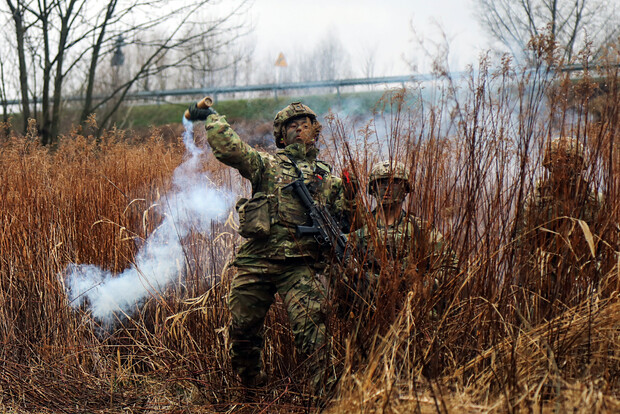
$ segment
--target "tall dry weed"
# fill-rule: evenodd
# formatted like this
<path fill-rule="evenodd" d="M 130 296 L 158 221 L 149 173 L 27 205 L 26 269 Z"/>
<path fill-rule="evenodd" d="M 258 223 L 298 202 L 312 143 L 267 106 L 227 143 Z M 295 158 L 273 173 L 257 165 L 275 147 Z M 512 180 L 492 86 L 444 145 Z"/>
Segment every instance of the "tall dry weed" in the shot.
<path fill-rule="evenodd" d="M 435 96 L 421 102 L 407 97 L 423 95 L 415 90 L 386 96 L 395 112 L 383 112 L 390 126 L 382 142 L 406 144 L 398 149 L 349 154 L 342 164 L 350 164 L 367 174 L 374 160 L 387 157 L 408 163 L 413 186 L 406 210 L 430 222 L 444 234 L 459 258 L 459 274 L 451 280 L 440 280 L 438 288 L 429 294 L 410 289 L 399 312 L 386 315 L 380 311 L 394 308 L 392 302 L 399 292 L 377 301 L 377 311 L 363 317 L 350 334 L 363 340 L 364 358 L 346 342 L 339 400 L 332 411 L 392 410 L 396 412 L 509 411 L 575 410 L 579 412 L 612 411 L 618 407 L 617 387 L 619 326 L 615 309 L 618 305 L 619 249 L 618 141 L 618 66 L 588 68 L 578 76 L 557 72 L 552 47 L 541 38 L 534 44 L 541 56 L 540 66 L 520 72 L 507 59 L 496 69 L 485 59 L 464 81 L 444 77 Z M 589 225 L 575 217 L 555 217 L 530 232 L 546 232 L 563 241 L 555 246 L 536 244 L 522 232 L 523 206 L 536 188 L 537 182 L 547 176 L 541 162 L 552 138 L 571 135 L 586 148 L 586 169 L 582 175 L 588 186 L 604 200 L 603 207 Z M 442 299 L 449 302 L 440 317 L 431 317 L 431 308 Z M 577 212 L 587 200 L 576 196 L 569 207 Z M 336 121 L 334 130 L 341 143 L 349 139 Z M 357 139 L 369 140 L 369 129 L 361 129 Z M 387 272 L 380 274 L 386 280 L 404 275 Z M 401 123 L 403 102 L 408 122 Z M 560 234 L 556 224 L 560 221 L 567 223 Z M 531 266 L 531 262 L 546 263 L 545 267 Z M 366 196 L 366 207 L 374 205 Z"/>
<path fill-rule="evenodd" d="M 362 126 L 335 112 L 324 121 L 322 158 L 334 164 L 336 174 L 346 167 L 360 179 L 359 214 L 365 219 L 376 204 L 365 191 L 370 170 L 379 159 L 390 158 L 405 162 L 413 185 L 405 209 L 440 230 L 458 260 L 458 272 L 451 275 L 429 275 L 422 269 L 409 269 L 407 283 L 381 250 L 381 285 L 372 305 L 342 310 L 342 304 L 329 302 L 331 344 L 339 386 L 329 403 L 333 412 L 383 411 L 404 412 L 505 412 L 577 409 L 586 412 L 618 409 L 619 331 L 617 316 L 620 262 L 617 225 L 620 221 L 619 95 L 617 66 L 590 68 L 577 77 L 558 71 L 549 43 L 541 39 L 531 45 L 540 51 L 541 65 L 526 71 L 517 70 L 507 58 L 496 68 L 487 58 L 463 80 L 441 75 L 434 83 L 386 94 Z M 35 128 L 26 137 L 8 136 L 0 140 L 0 369 L 1 407 L 33 411 L 161 411 L 177 409 L 206 412 L 235 410 L 303 412 L 317 409 L 307 389 L 304 368 L 297 359 L 284 308 L 274 306 L 266 319 L 265 363 L 271 379 L 269 388 L 249 396 L 238 384 L 229 366 L 226 297 L 233 270 L 227 265 L 241 239 L 235 234 L 233 217 L 225 224 L 214 224 L 210 237 L 194 232 L 183 241 L 185 254 L 176 283 L 162 293 L 151 297 L 110 330 L 102 328 L 85 309 L 73 309 L 67 301 L 61 274 L 69 263 L 91 263 L 117 273 L 131 265 L 139 248 L 161 220 L 155 207 L 169 186 L 172 172 L 184 159 L 181 143 L 162 140 L 155 130 L 151 138 L 133 144 L 123 131 L 110 130 L 98 140 L 76 129 L 52 150 L 38 146 Z M 533 273 L 519 227 L 521 208 L 545 172 L 541 162 L 550 138 L 560 135 L 575 136 L 587 149 L 586 183 L 605 196 L 605 210 L 590 227 L 575 221 L 566 251 L 594 255 L 596 260 L 576 273 L 567 259 L 556 266 L 572 278 L 560 278 L 547 293 Z M 204 169 L 217 184 L 247 195 L 248 188 L 237 174 L 208 157 Z"/>

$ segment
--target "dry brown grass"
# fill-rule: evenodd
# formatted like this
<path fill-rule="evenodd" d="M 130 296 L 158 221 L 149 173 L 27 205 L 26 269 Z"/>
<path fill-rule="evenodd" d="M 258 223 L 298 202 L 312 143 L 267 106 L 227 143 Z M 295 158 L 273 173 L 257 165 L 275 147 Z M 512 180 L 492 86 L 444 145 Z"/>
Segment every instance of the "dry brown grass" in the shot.
<path fill-rule="evenodd" d="M 345 116 L 333 116 L 324 125 L 325 157 L 338 169 L 352 167 L 363 182 L 376 159 L 393 156 L 409 165 L 414 185 L 407 208 L 435 225 L 450 242 L 460 261 L 459 277 L 442 280 L 434 291 L 424 287 L 424 274 L 413 274 L 409 291 L 402 291 L 397 274 L 384 272 L 376 312 L 363 311 L 352 318 L 330 311 L 334 368 L 340 377 L 338 390 L 326 404 L 328 412 L 613 412 L 620 409 L 619 249 L 615 223 L 620 222 L 619 93 L 617 68 L 598 72 L 607 79 L 605 99 L 597 97 L 595 115 L 590 112 L 590 99 L 596 87 L 587 73 L 575 89 L 564 75 L 555 76 L 542 66 L 525 74 L 514 71 L 508 62 L 493 71 L 485 61 L 464 85 L 443 77 L 430 97 L 415 89 L 387 94 L 373 121 L 363 128 L 350 126 Z M 250 395 L 238 386 L 228 364 L 226 327 L 228 320 L 225 298 L 232 272 L 226 265 L 240 241 L 231 223 L 213 225 L 212 237 L 195 233 L 183 241 L 188 261 L 179 264 L 179 281 L 162 294 L 151 298 L 112 330 L 101 329 L 85 309 L 70 308 L 60 275 L 69 263 L 91 263 L 118 273 L 130 265 L 137 250 L 161 220 L 154 207 L 169 187 L 171 174 L 184 158 L 181 142 L 162 138 L 158 131 L 136 144 L 120 131 L 110 131 L 99 141 L 76 130 L 52 150 L 38 146 L 33 128 L 26 137 L 1 135 L 0 153 L 0 408 L 9 412 L 304 412 L 318 410 L 307 390 L 303 365 L 300 369 L 282 306 L 273 307 L 268 316 L 265 359 L 271 380 L 269 389 Z M 561 285 L 547 314 L 535 313 L 543 295 L 535 291 L 519 300 L 516 275 L 526 264 L 515 235 L 515 211 L 541 172 L 541 153 L 549 137 L 562 133 L 575 135 L 590 151 L 586 180 L 605 194 L 608 208 L 589 231 L 601 260 L 596 274 L 586 267 L 575 282 Z M 248 189 L 237 175 L 208 157 L 204 167 L 216 183 L 242 193 Z M 588 232 L 576 226 L 573 246 L 587 245 Z M 447 304 L 438 316 L 430 313 L 440 300 Z M 373 200 L 360 193 L 361 205 L 371 209 Z"/>
<path fill-rule="evenodd" d="M 393 137 L 392 151 L 371 150 L 345 159 L 365 173 L 377 158 L 391 157 L 408 161 L 415 186 L 407 209 L 435 224 L 451 242 L 461 262 L 461 272 L 455 280 L 442 280 L 436 292 L 412 289 L 405 298 L 396 291 L 377 300 L 377 311 L 349 330 L 354 339 L 341 345 L 344 370 L 337 400 L 330 412 L 616 412 L 620 403 L 618 382 L 620 335 L 618 312 L 620 193 L 620 158 L 617 150 L 620 134 L 616 127 L 620 102 L 617 67 L 598 72 L 608 91 L 602 99 L 592 73 L 585 73 L 576 84 L 567 76 L 554 76 L 544 65 L 524 73 L 514 72 L 509 63 L 492 71 L 484 60 L 478 71 L 466 80 L 467 86 L 448 78 L 438 88 L 441 99 L 429 99 L 426 108 L 415 105 L 402 110 L 403 96 L 394 93 L 385 99 L 393 114 L 388 120 L 388 140 Z M 584 179 L 605 197 L 605 210 L 586 228 L 573 219 L 563 218 L 572 228 L 561 248 L 535 244 L 516 231 L 517 210 L 542 174 L 541 159 L 549 139 L 559 135 L 575 136 L 589 151 Z M 541 279 L 529 265 L 530 255 L 540 246 L 563 256 L 557 263 L 557 283 L 547 275 Z M 448 298 L 449 307 L 438 320 L 429 316 L 431 308 L 441 298 Z M 333 130 L 342 146 L 346 129 L 336 121 Z M 388 312 L 399 295 L 405 304 L 399 313 Z M 375 128 L 360 131 L 358 137 L 366 145 Z M 596 252 L 597 266 L 585 264 L 592 248 Z M 596 115 L 591 113 L 591 99 L 596 95 Z M 393 276 L 386 272 L 382 277 L 389 282 Z M 552 221 L 542 225 L 554 229 Z M 362 348 L 366 356 L 358 357 Z"/>

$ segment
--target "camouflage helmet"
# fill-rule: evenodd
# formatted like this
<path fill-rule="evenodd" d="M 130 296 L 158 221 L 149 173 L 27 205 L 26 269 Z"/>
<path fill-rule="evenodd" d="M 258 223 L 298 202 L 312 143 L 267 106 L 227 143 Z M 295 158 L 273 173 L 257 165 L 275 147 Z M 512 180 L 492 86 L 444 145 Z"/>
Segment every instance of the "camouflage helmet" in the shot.
<path fill-rule="evenodd" d="M 543 161 L 543 166 L 551 171 L 558 160 L 573 168 L 575 172 L 582 172 L 585 168 L 585 152 L 584 147 L 577 139 L 570 137 L 557 137 L 550 142 L 546 150 Z"/>
<path fill-rule="evenodd" d="M 277 113 L 275 117 L 273 126 L 275 142 L 278 148 L 283 148 L 286 146 L 285 141 L 285 125 L 290 121 L 296 118 L 303 117 L 309 117 L 313 123 L 317 121 L 317 117 L 314 111 L 313 111 L 307 106 L 299 102 L 294 102 L 289 105 Z"/>
<path fill-rule="evenodd" d="M 368 186 L 368 193 L 374 194 L 374 188 L 373 188 L 375 181 L 381 179 L 402 180 L 405 184 L 405 188 L 407 193 L 411 191 L 411 186 L 409 180 L 409 176 L 404 164 L 396 161 L 384 160 L 374 166 L 370 174 Z"/>

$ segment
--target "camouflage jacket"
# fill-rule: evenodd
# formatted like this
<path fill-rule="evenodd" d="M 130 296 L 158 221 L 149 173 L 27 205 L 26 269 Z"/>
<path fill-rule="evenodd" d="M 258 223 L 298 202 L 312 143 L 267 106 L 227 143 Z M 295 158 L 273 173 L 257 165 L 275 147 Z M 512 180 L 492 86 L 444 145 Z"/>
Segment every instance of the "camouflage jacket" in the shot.
<path fill-rule="evenodd" d="M 454 253 L 446 244 L 441 233 L 424 220 L 407 214 L 403 211 L 394 224 L 386 226 L 377 219 L 376 211 L 372 212 L 376 225 L 376 234 L 373 234 L 374 226 L 365 225 L 353 234 L 359 252 L 365 261 L 370 261 L 374 266 L 374 272 L 379 273 L 379 267 L 381 263 L 387 263 L 395 267 L 395 271 L 413 270 L 417 273 L 431 274 L 436 278 L 458 270 L 458 262 Z"/>
<path fill-rule="evenodd" d="M 295 237 L 296 225 L 309 225 L 309 216 L 291 187 L 285 187 L 298 178 L 298 172 L 290 158 L 291 157 L 304 174 L 304 181 L 316 202 L 325 205 L 336 219 L 346 224 L 350 213 L 354 207 L 354 202 L 345 199 L 344 190 L 341 179 L 332 175 L 330 165 L 316 159 L 319 150 L 313 147 L 309 149 L 300 144 L 293 144 L 272 154 L 256 150 L 242 140 L 230 126 L 224 116 L 210 115 L 206 123 L 207 139 L 217 159 L 223 163 L 237 169 L 243 177 L 251 182 L 253 197 L 258 193 L 264 193 L 269 200 L 271 223 L 268 237 L 259 239 L 250 239 L 237 251 L 237 257 L 254 258 L 282 259 L 294 257 L 308 257 L 319 260 L 321 253 L 319 246 L 313 236 Z"/>
<path fill-rule="evenodd" d="M 550 181 L 542 180 L 537 183 L 534 192 L 530 194 L 521 208 L 519 220 L 517 227 L 517 242 L 520 247 L 529 249 L 533 252 L 538 248 L 548 251 L 555 251 L 567 242 L 571 243 L 571 250 L 580 245 L 580 250 L 585 248 L 584 252 L 589 251 L 589 247 L 584 244 L 585 240 L 583 231 L 577 220 L 581 220 L 587 224 L 591 233 L 595 235 L 597 231 L 595 227 L 603 206 L 603 198 L 601 194 L 589 189 L 586 182 L 580 179 L 573 186 L 572 195 L 561 197 L 557 195 Z"/>

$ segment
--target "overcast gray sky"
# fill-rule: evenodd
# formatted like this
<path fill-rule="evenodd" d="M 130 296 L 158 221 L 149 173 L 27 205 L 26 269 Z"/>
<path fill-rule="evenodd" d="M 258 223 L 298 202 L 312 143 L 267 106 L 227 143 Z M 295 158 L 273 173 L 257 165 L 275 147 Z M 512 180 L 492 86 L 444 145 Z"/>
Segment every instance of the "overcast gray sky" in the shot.
<path fill-rule="evenodd" d="M 425 39 L 427 46 L 434 41 L 442 41 L 442 29 L 451 41 L 450 65 L 453 70 L 462 70 L 467 64 L 476 62 L 481 51 L 488 47 L 488 41 L 475 19 L 473 0 L 438 0 L 432 1 L 408 0 L 316 0 L 308 2 L 300 2 L 288 0 L 255 0 L 251 11 L 255 32 L 253 36 L 256 47 L 256 56 L 275 59 L 282 51 L 289 61 L 298 47 L 313 47 L 331 33 L 338 38 L 349 54 L 355 71 L 360 71 L 364 55 L 374 51 L 378 61 L 375 75 L 390 75 L 409 74 L 410 70 L 403 58 L 415 59 L 420 73 L 428 72 L 430 62 L 418 49 L 411 26 L 412 22 L 419 37 Z"/>

